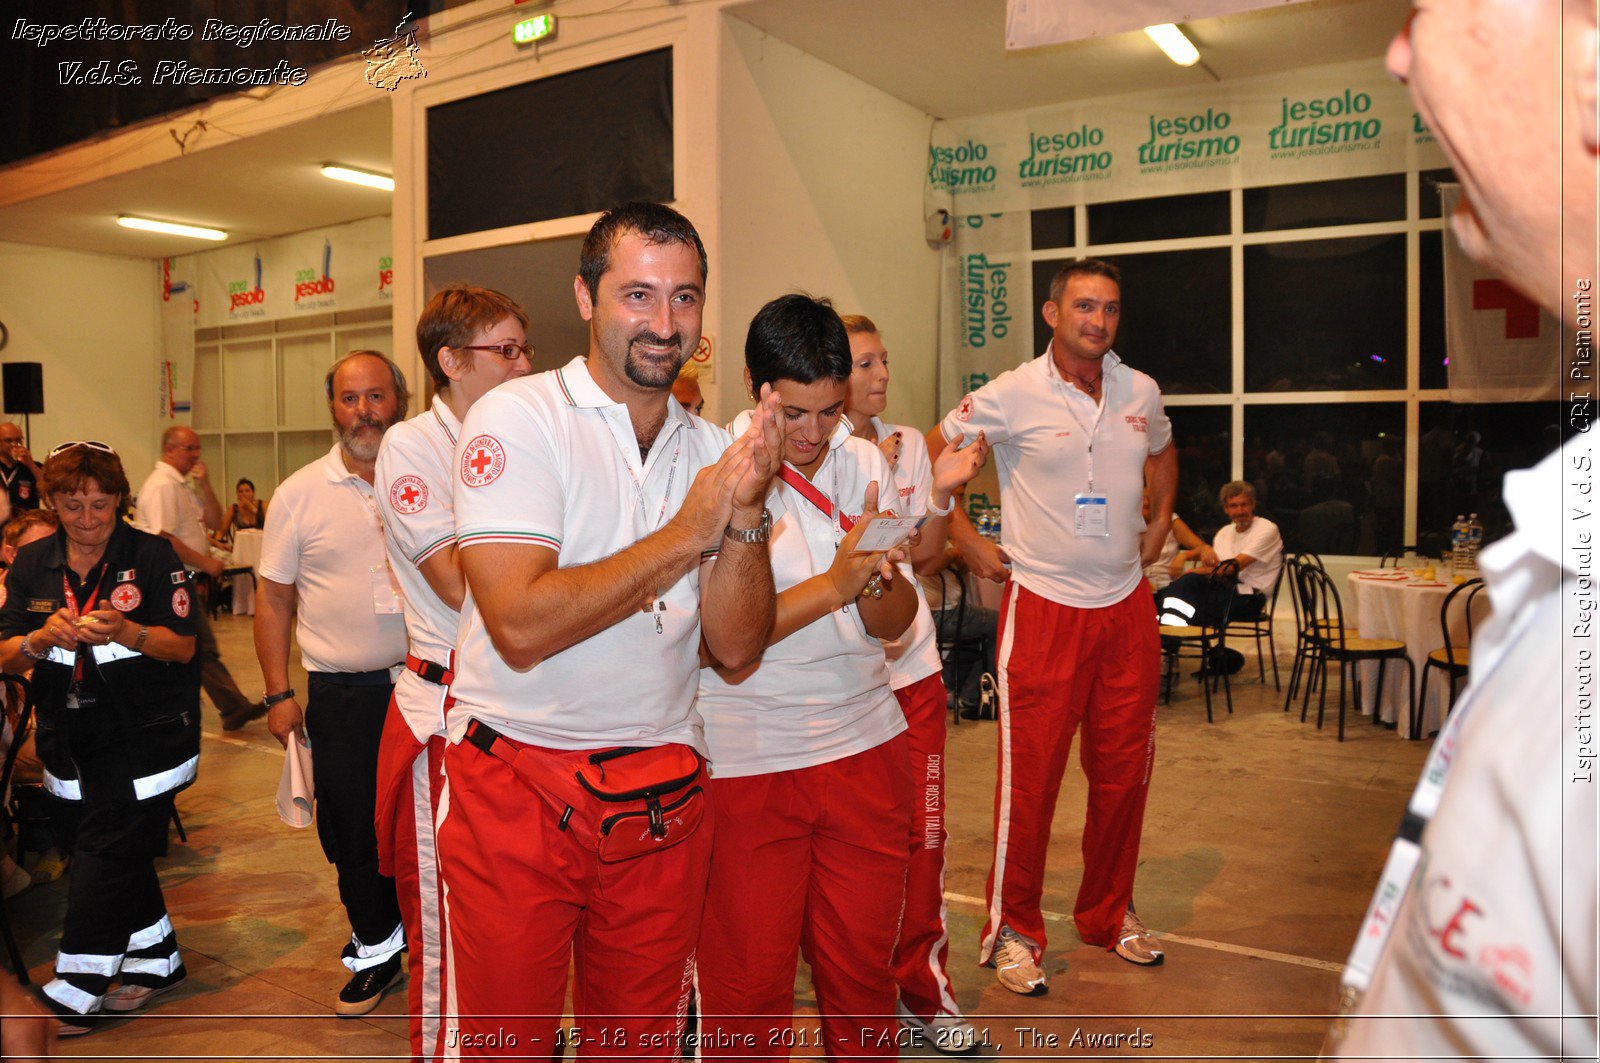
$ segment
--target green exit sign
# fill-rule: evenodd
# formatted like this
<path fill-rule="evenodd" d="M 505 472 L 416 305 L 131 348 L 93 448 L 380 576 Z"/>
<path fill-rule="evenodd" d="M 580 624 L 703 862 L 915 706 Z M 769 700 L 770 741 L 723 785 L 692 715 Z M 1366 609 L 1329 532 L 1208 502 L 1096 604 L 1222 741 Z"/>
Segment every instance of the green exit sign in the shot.
<path fill-rule="evenodd" d="M 547 13 L 518 23 L 514 27 L 513 35 L 515 43 L 520 45 L 532 43 L 554 35 L 556 28 L 556 15 Z"/>

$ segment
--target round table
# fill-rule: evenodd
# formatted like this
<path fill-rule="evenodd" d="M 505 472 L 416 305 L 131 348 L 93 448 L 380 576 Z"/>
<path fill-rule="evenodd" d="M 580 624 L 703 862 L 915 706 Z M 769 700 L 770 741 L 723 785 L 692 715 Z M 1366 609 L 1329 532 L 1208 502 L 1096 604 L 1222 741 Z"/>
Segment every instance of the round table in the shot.
<path fill-rule="evenodd" d="M 1444 646 L 1439 617 L 1442 602 L 1454 587 L 1449 582 L 1418 580 L 1409 569 L 1390 568 L 1353 571 L 1347 578 L 1348 592 L 1343 600 L 1346 628 L 1358 630 L 1361 637 L 1401 640 L 1413 665 L 1419 688 L 1429 653 Z M 1362 662 L 1362 713 L 1370 715 L 1379 703 L 1384 723 L 1395 723 L 1409 703 L 1406 693 L 1407 669 L 1395 661 L 1385 667 L 1384 691 L 1377 690 L 1378 662 Z M 1420 705 L 1420 738 L 1439 731 L 1449 700 L 1449 682 L 1443 674 L 1436 674 L 1429 681 L 1428 696 Z M 1450 633 L 1453 644 L 1466 645 L 1466 617 L 1458 605 L 1452 612 Z M 1474 602 L 1473 626 L 1477 627 L 1489 613 L 1488 594 L 1479 594 Z"/>
<path fill-rule="evenodd" d="M 262 549 L 263 531 L 253 529 L 240 529 L 235 532 L 231 557 L 228 563 L 229 568 L 249 568 L 253 570 L 260 560 Z M 234 615 L 254 615 L 254 600 L 255 578 L 254 571 L 233 575 L 233 604 L 232 611 Z"/>

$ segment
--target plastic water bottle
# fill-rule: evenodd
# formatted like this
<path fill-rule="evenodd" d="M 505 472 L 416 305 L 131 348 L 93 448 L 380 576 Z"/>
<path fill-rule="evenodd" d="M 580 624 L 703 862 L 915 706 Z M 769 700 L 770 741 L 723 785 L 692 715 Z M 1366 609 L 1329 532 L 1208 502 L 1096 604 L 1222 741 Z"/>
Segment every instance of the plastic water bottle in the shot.
<path fill-rule="evenodd" d="M 1467 526 L 1466 547 L 1466 564 L 1469 569 L 1476 570 L 1478 553 L 1481 547 L 1485 529 L 1476 513 L 1471 513 Z"/>
<path fill-rule="evenodd" d="M 1468 532 L 1468 527 L 1465 515 L 1458 514 L 1451 528 L 1451 561 L 1453 569 L 1460 571 L 1466 567 L 1466 547 Z"/>

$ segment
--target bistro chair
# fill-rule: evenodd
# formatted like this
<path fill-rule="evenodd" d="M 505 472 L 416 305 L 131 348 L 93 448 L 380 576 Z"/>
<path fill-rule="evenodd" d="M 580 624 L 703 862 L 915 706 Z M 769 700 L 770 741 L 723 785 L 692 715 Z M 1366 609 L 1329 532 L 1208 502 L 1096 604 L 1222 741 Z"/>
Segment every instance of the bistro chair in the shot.
<path fill-rule="evenodd" d="M 1265 661 L 1270 657 L 1273 667 L 1275 690 L 1282 691 L 1280 681 L 1273 634 L 1273 623 L 1287 565 L 1281 561 L 1278 574 L 1271 591 L 1267 605 L 1260 616 L 1254 619 L 1230 619 L 1227 626 L 1228 633 L 1253 638 L 1258 658 L 1258 671 L 1261 682 L 1265 683 Z M 1262 648 L 1264 640 L 1269 652 L 1264 655 Z"/>
<path fill-rule="evenodd" d="M 1415 739 L 1418 724 L 1415 667 L 1406 652 L 1405 642 L 1399 640 L 1364 638 L 1344 627 L 1341 599 L 1336 586 L 1324 570 L 1302 565 L 1296 569 L 1301 603 L 1310 622 L 1306 629 L 1321 663 L 1323 673 L 1317 720 L 1318 729 L 1322 729 L 1327 699 L 1327 665 L 1338 663 L 1341 677 L 1338 711 L 1338 740 L 1343 741 L 1348 687 L 1353 687 L 1357 706 L 1361 704 L 1359 664 L 1369 661 L 1378 661 L 1378 701 L 1373 708 L 1375 721 L 1381 718 L 1381 703 L 1386 664 L 1392 660 L 1405 663 L 1408 675 L 1408 736 Z M 1309 685 L 1305 693 L 1309 701 Z"/>
<path fill-rule="evenodd" d="M 1475 598 L 1485 588 L 1482 578 L 1474 578 L 1454 587 L 1445 598 L 1440 608 L 1440 624 L 1444 646 L 1432 651 L 1424 663 L 1419 702 L 1425 706 L 1429 675 L 1435 669 L 1445 672 L 1450 686 L 1446 712 L 1452 710 L 1458 694 L 1458 682 L 1468 676 L 1473 624 L 1472 612 Z M 1465 641 L 1459 644 L 1452 638 L 1449 621 L 1451 610 L 1457 598 L 1464 596 Z"/>

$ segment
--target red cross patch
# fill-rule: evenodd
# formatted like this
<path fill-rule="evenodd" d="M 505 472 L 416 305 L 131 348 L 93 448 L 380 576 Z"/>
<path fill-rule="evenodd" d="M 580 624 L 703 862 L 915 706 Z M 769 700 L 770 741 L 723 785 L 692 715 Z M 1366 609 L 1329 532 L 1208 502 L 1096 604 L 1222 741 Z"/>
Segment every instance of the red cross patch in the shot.
<path fill-rule="evenodd" d="M 186 587 L 178 587 L 172 593 L 172 607 L 175 614 L 181 618 L 187 618 L 190 611 L 191 599 Z"/>
<path fill-rule="evenodd" d="M 483 487 L 494 481 L 503 473 L 506 462 L 505 451 L 499 441 L 490 435 L 478 435 L 466 444 L 462 454 L 460 469 L 460 480 L 468 487 Z"/>
<path fill-rule="evenodd" d="M 429 494 L 427 485 L 418 475 L 408 474 L 397 478 L 391 485 L 389 496 L 392 507 L 397 513 L 408 515 L 420 512 L 427 507 Z"/>
<path fill-rule="evenodd" d="M 970 420 L 973 407 L 973 401 L 971 395 L 964 396 L 955 413 L 956 419 L 963 422 Z"/>
<path fill-rule="evenodd" d="M 130 612 L 140 604 L 142 596 L 137 586 L 131 583 L 124 583 L 117 586 L 111 594 L 111 603 L 118 610 L 125 613 Z"/>

